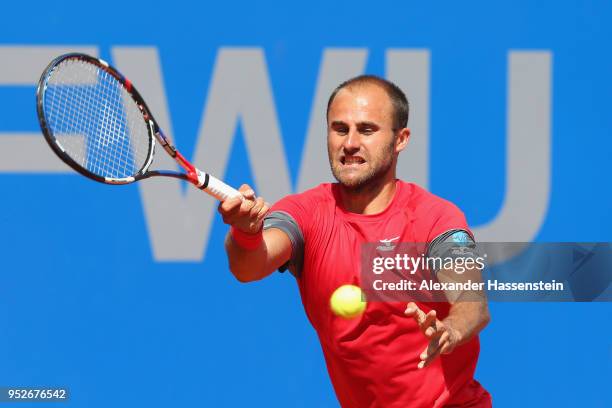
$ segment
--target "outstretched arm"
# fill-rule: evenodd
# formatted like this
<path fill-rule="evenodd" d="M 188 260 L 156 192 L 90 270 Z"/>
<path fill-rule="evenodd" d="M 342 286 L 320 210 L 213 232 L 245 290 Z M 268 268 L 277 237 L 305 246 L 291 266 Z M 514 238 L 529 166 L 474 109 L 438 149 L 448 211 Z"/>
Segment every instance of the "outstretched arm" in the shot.
<path fill-rule="evenodd" d="M 449 354 L 458 346 L 467 342 L 479 333 L 491 321 L 486 298 L 483 291 L 447 291 L 446 296 L 451 304 L 449 315 L 443 320 L 437 319 L 436 310 L 431 310 L 426 314 L 413 302 L 408 304 L 405 314 L 414 317 L 424 335 L 429 339 L 428 347 L 421 353 L 418 367 L 422 368 L 428 365 L 440 354 Z M 464 282 L 470 280 L 477 283 L 482 281 L 480 269 L 473 268 L 459 275 L 453 269 L 443 270 L 438 273 L 438 277 L 441 282 Z"/>
<path fill-rule="evenodd" d="M 420 357 L 421 361 L 418 366 L 420 368 L 426 367 L 440 354 L 449 354 L 458 346 L 467 342 L 475 336 L 491 321 L 486 302 L 480 302 L 470 301 L 468 302 L 456 303 L 452 305 L 448 316 L 442 321 L 437 318 L 435 310 L 430 310 L 427 314 L 420 309 L 416 304 L 412 302 L 408 304 L 405 314 L 409 316 L 413 316 L 419 325 L 420 329 L 429 340 L 428 347 L 421 353 Z"/>

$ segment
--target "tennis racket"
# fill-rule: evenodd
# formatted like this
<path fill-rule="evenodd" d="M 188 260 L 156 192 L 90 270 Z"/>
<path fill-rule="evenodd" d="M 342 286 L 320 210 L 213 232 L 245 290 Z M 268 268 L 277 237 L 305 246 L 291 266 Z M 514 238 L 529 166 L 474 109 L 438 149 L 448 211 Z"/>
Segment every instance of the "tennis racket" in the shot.
<path fill-rule="evenodd" d="M 115 185 L 126 184 L 156 176 L 170 177 L 186 180 L 221 201 L 241 195 L 238 191 L 209 174 L 198 169 L 183 156 L 161 130 L 140 94 L 129 80 L 103 60 L 79 53 L 72 53 L 57 57 L 47 67 L 40 78 L 37 89 L 37 110 L 40 126 L 47 142 L 58 157 L 79 173 L 98 182 Z M 156 140 L 171 157 L 175 159 L 184 172 L 169 170 L 150 170 L 155 152 Z"/>

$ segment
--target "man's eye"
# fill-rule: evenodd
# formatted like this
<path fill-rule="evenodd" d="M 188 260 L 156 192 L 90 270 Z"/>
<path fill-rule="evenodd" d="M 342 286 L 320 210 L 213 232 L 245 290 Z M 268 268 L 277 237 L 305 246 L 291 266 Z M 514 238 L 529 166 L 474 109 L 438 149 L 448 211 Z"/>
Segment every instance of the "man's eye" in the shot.
<path fill-rule="evenodd" d="M 346 128 L 337 128 L 336 130 L 336 134 L 337 133 L 341 135 L 344 135 L 348 133 L 348 129 Z"/>
<path fill-rule="evenodd" d="M 362 128 L 359 132 L 365 135 L 370 135 L 374 133 L 376 131 L 372 128 L 368 127 L 366 128 Z"/>

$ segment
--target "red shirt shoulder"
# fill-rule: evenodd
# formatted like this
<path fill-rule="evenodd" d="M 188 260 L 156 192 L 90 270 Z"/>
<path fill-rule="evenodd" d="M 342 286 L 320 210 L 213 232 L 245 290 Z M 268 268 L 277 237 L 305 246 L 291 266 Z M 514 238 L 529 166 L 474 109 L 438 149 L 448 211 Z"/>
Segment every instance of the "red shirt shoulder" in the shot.
<path fill-rule="evenodd" d="M 465 215 L 455 204 L 432 193 L 413 183 L 400 182 L 404 184 L 401 190 L 403 194 L 407 209 L 413 220 L 416 231 L 420 232 L 417 241 L 422 242 L 429 242 L 445 232 L 455 229 L 461 229 L 466 231 L 473 236 L 469 229 Z"/>
<path fill-rule="evenodd" d="M 315 212 L 323 207 L 333 207 L 335 203 L 332 191 L 332 183 L 325 183 L 303 192 L 286 196 L 273 205 L 270 212 L 280 211 L 288 214 L 295 220 L 303 234 L 306 235 L 312 222 Z"/>

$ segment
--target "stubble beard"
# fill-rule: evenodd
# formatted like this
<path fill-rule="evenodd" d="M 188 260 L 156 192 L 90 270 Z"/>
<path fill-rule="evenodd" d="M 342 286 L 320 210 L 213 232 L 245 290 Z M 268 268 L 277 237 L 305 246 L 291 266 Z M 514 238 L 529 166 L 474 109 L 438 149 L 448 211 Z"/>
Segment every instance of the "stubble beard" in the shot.
<path fill-rule="evenodd" d="M 328 151 L 330 165 L 334 178 L 348 191 L 352 193 L 357 193 L 378 187 L 393 166 L 394 142 L 392 142 L 373 160 L 366 161 L 368 167 L 365 172 L 357 177 L 347 177 L 342 170 L 342 164 L 338 161 L 334 161 L 332 153 Z"/>

